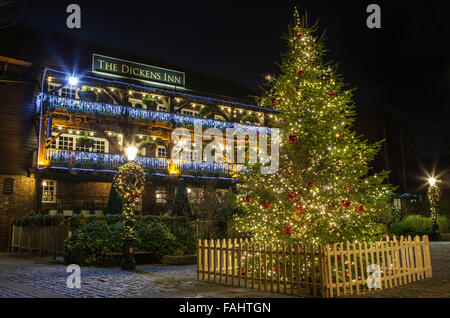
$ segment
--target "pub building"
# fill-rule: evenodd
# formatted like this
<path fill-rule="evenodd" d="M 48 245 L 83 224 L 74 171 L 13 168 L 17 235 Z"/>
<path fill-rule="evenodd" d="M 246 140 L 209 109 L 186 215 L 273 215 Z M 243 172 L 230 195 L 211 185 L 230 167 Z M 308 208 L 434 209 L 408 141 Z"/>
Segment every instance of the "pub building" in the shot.
<path fill-rule="evenodd" d="M 204 191 L 215 191 L 218 197 L 233 189 L 242 166 L 231 162 L 217 163 L 187 160 L 171 160 L 171 152 L 175 142 L 171 140 L 171 133 L 177 126 L 190 130 L 194 141 L 194 121 L 201 121 L 203 129 L 218 128 L 225 132 L 225 128 L 242 128 L 266 133 L 274 110 L 255 105 L 252 98 L 253 92 L 237 82 L 209 75 L 89 41 L 37 28 L 19 24 L 3 41 L 0 53 L 0 104 L 2 111 L 0 118 L 0 145 L 1 149 L 0 174 L 2 189 L 1 197 L 0 250 L 7 246 L 11 221 L 17 216 L 33 211 L 54 212 L 64 210 L 68 216 L 74 211 L 86 210 L 93 214 L 106 210 L 113 177 L 119 166 L 127 162 L 126 149 L 130 144 L 139 149 L 135 161 L 143 167 L 147 178 L 145 189 L 135 208 L 138 213 L 160 215 L 170 211 L 180 181 L 185 185 L 190 201 L 201 200 Z M 202 141 L 204 146 L 211 141 Z"/>

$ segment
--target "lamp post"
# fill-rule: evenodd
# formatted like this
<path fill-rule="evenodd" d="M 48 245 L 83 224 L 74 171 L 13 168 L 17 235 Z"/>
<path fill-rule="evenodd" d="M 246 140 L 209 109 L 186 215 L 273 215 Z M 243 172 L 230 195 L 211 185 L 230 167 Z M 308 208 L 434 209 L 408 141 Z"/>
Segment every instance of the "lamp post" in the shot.
<path fill-rule="evenodd" d="M 429 186 L 427 195 L 430 203 L 431 217 L 433 222 L 432 227 L 432 235 L 434 238 L 438 229 L 437 219 L 438 215 L 437 210 L 437 206 L 439 202 L 440 198 L 440 191 L 438 186 L 436 185 L 437 181 L 434 177 L 432 177 L 428 179 Z"/>
<path fill-rule="evenodd" d="M 131 214 L 134 214 L 133 208 L 134 204 L 134 200 L 130 202 L 130 201 L 127 197 L 125 200 L 124 212 L 125 220 L 125 226 L 123 242 L 123 261 L 120 267 L 124 270 L 133 270 L 136 268 L 136 264 L 134 254 L 134 236 L 131 229 L 134 228 L 134 216 Z M 129 162 L 133 162 L 137 155 L 138 150 L 135 146 L 130 146 L 125 149 L 125 153 L 127 158 Z M 130 175 L 126 181 L 128 185 L 128 188 L 131 188 L 132 182 Z"/>

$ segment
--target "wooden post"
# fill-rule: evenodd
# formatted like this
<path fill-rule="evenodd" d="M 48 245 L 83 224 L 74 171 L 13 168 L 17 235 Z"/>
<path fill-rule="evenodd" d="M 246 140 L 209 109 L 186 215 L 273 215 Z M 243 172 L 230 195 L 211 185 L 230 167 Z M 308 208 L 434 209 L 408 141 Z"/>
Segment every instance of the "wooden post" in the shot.
<path fill-rule="evenodd" d="M 255 266 L 257 266 L 255 262 L 256 255 L 255 254 L 255 243 L 252 243 L 252 266 L 251 271 L 252 269 L 251 282 L 251 288 L 254 288 L 255 275 L 255 271 L 257 267 Z M 248 270 L 247 273 L 248 275 Z"/>
<path fill-rule="evenodd" d="M 316 276 L 315 263 L 315 246 L 313 245 L 311 245 L 311 249 L 310 253 L 311 259 L 311 276 L 312 280 L 313 296 L 317 296 Z"/>
<path fill-rule="evenodd" d="M 414 261 L 414 257 L 412 253 L 412 250 L 411 246 L 412 244 L 411 240 L 411 236 L 408 236 L 407 240 L 407 244 L 408 256 L 410 280 L 414 282 L 415 281 L 416 281 L 415 277 L 415 273 L 414 268 L 415 268 Z"/>
<path fill-rule="evenodd" d="M 336 286 L 336 292 L 337 296 L 341 296 L 340 295 L 341 284 L 339 280 L 340 279 L 339 270 L 339 264 L 337 250 L 337 245 L 335 242 L 333 245 L 334 263 Z M 340 260 L 342 263 L 342 256 L 341 254 L 341 260 Z M 345 287 L 342 288 L 345 289 Z"/>
<path fill-rule="evenodd" d="M 282 243 L 283 261 L 283 273 L 284 277 L 283 286 L 283 290 L 284 294 L 287 294 L 287 261 L 286 248 L 285 243 Z"/>
<path fill-rule="evenodd" d="M 289 247 L 290 251 L 290 266 L 291 264 L 290 272 L 291 270 L 290 277 L 290 288 L 291 294 L 294 294 L 294 281 L 295 283 L 294 274 L 294 256 L 293 251 L 294 253 L 294 249 L 292 245 L 292 243 Z"/>
<path fill-rule="evenodd" d="M 351 261 L 352 263 L 352 257 L 351 246 L 349 241 L 347 241 L 346 244 L 347 253 L 348 265 L 348 272 L 349 284 L 350 294 L 353 294 L 353 290 L 352 273 L 352 266 Z"/>
<path fill-rule="evenodd" d="M 280 247 L 278 243 L 276 245 L 276 255 L 277 273 L 277 292 L 280 293 L 280 286 L 281 272 L 280 268 L 279 251 Z"/>
<path fill-rule="evenodd" d="M 211 242 L 210 246 L 212 255 L 211 254 L 212 262 L 212 268 L 211 272 L 212 272 L 214 276 L 212 277 L 214 284 L 216 281 L 216 247 L 215 240 L 211 239 L 210 243 Z"/>
<path fill-rule="evenodd" d="M 266 243 L 263 244 L 264 252 L 264 292 L 268 292 L 267 291 L 268 273 L 269 267 L 267 263 L 267 247 Z"/>
<path fill-rule="evenodd" d="M 19 255 L 21 253 L 21 249 L 22 237 L 23 226 L 20 226 L 19 229 L 19 244 L 18 251 Z"/>
<path fill-rule="evenodd" d="M 200 281 L 200 277 L 201 261 L 201 241 L 199 240 L 197 240 L 197 280 Z"/>
<path fill-rule="evenodd" d="M 306 254 L 310 251 L 307 251 L 307 245 L 303 246 L 304 265 L 304 273 L 305 285 L 305 289 L 308 295 L 309 293 L 310 295 L 309 287 L 309 283 L 308 266 L 308 257 L 307 259 L 308 254 Z"/>
<path fill-rule="evenodd" d="M 52 244 L 52 258 L 55 259 L 56 259 L 56 226 L 52 226 L 52 239 L 53 237 Z"/>
<path fill-rule="evenodd" d="M 238 287 L 242 286 L 241 285 L 241 277 L 240 273 L 242 266 L 242 239 L 239 239 L 239 245 L 238 256 L 237 269 Z"/>
<path fill-rule="evenodd" d="M 207 258 L 208 250 L 208 244 L 206 238 L 203 242 L 203 264 L 202 262 L 203 270 L 203 280 L 206 280 L 206 274 L 207 276 L 206 269 L 207 271 L 207 266 L 208 256 Z"/>
<path fill-rule="evenodd" d="M 429 244 L 429 240 L 428 235 L 424 235 L 426 236 L 423 236 L 424 251 L 425 257 L 425 264 L 427 271 L 426 270 L 427 275 L 426 278 L 431 278 L 432 276 L 432 270 L 430 256 Z"/>
<path fill-rule="evenodd" d="M 415 241 L 417 260 L 417 265 L 419 272 L 419 278 L 421 281 L 424 277 L 424 270 L 422 254 L 422 247 L 421 240 L 419 236 L 417 236 L 415 237 Z"/>
<path fill-rule="evenodd" d="M 228 279 L 229 263 L 229 259 L 231 251 L 230 250 L 230 239 L 228 239 L 227 241 L 226 239 L 225 254 L 225 284 L 228 285 L 229 285 Z"/>
<path fill-rule="evenodd" d="M 296 281 L 297 287 L 297 293 L 300 294 L 301 292 L 301 273 L 300 252 L 300 248 L 298 244 L 296 244 L 296 254 L 295 252 L 297 259 L 297 277 Z"/>
<path fill-rule="evenodd" d="M 222 262 L 223 255 L 222 244 L 222 240 L 219 239 L 218 241 L 219 257 L 218 262 L 220 263 L 218 264 L 219 270 L 219 284 L 223 283 L 222 282 L 222 277 L 223 261 Z"/>
<path fill-rule="evenodd" d="M 273 279 L 275 275 L 274 276 L 273 259 L 273 245 L 274 244 L 270 243 L 270 276 L 270 291 L 273 292 L 273 286 L 274 282 Z"/>

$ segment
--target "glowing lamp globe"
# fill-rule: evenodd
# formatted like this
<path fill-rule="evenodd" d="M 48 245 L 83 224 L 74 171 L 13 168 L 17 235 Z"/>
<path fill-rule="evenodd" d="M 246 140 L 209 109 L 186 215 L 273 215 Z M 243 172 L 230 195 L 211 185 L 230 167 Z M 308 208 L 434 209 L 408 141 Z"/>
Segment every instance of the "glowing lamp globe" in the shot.
<path fill-rule="evenodd" d="M 430 186 L 434 186 L 436 183 L 436 179 L 432 177 L 428 179 L 428 181 L 430 185 Z"/>
<path fill-rule="evenodd" d="M 77 86 L 79 82 L 79 79 L 77 77 L 73 76 L 69 76 L 68 78 L 68 82 L 70 86 Z"/>
<path fill-rule="evenodd" d="M 134 161 L 136 158 L 138 150 L 137 148 L 133 146 L 130 146 L 126 148 L 125 151 L 127 158 L 130 161 Z"/>

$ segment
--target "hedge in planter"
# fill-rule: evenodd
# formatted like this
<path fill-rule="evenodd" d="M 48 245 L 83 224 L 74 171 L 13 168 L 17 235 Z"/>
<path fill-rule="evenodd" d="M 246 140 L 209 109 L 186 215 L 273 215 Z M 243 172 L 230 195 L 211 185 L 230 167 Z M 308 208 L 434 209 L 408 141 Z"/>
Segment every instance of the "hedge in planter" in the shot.
<path fill-rule="evenodd" d="M 164 255 L 172 255 L 179 247 L 176 237 L 172 234 L 166 226 L 160 223 L 151 223 L 137 224 L 136 229 L 136 239 L 135 246 L 138 251 L 152 252 L 152 260 L 159 263 Z"/>
<path fill-rule="evenodd" d="M 120 252 L 120 249 L 116 250 L 114 249 L 116 246 L 111 238 L 111 234 L 107 224 L 102 222 L 92 222 L 82 227 L 79 231 L 72 234 L 70 238 L 65 241 L 64 254 L 64 258 L 67 263 L 72 263 L 87 266 L 102 265 L 107 264 L 109 260 L 105 253 L 112 252 Z"/>
<path fill-rule="evenodd" d="M 122 249 L 124 230 L 123 222 L 119 222 L 109 225 L 105 222 L 93 221 L 86 225 L 82 226 L 80 230 L 74 233 L 65 243 L 64 257 L 66 262 L 86 266 L 93 266 L 112 265 L 113 258 L 106 255 L 108 253 L 120 253 Z M 136 238 L 135 245 L 136 251 L 152 252 L 152 262 L 160 262 L 163 255 L 173 255 L 183 245 L 169 230 L 166 225 L 156 222 L 146 224 L 137 224 L 136 229 Z"/>

